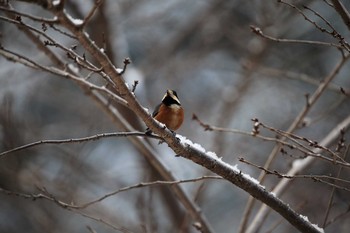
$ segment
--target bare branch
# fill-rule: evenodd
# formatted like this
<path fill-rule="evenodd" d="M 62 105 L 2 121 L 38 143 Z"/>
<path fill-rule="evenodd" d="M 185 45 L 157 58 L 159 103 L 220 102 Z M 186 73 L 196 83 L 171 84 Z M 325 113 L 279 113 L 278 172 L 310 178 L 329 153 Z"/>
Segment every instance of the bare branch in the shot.
<path fill-rule="evenodd" d="M 328 145 L 338 137 L 340 130 L 344 128 L 348 128 L 350 125 L 350 116 L 349 116 L 336 126 L 319 144 L 324 145 L 324 146 Z M 303 170 L 313 162 L 315 158 L 313 157 L 307 157 L 307 158 L 294 162 L 292 167 L 287 173 L 288 176 L 292 176 L 302 171 Z M 255 231 L 256 227 L 260 225 L 259 223 L 263 220 L 268 211 L 267 205 L 263 205 L 255 216 L 251 224 L 247 230 L 248 233 L 253 232 Z M 280 195 L 285 188 L 286 188 L 289 181 L 288 179 L 282 179 L 275 187 L 272 191 L 276 196 Z M 314 152 L 316 152 L 321 149 L 316 148 Z M 263 167 L 266 168 L 266 166 Z"/>
<path fill-rule="evenodd" d="M 18 192 L 7 190 L 0 187 L 0 192 L 1 192 L 7 195 L 11 195 L 26 199 L 29 199 L 33 201 L 40 199 L 42 199 L 50 201 L 54 203 L 58 206 L 66 210 L 74 212 L 82 216 L 93 220 L 97 222 L 100 222 L 115 230 L 127 233 L 132 233 L 132 231 L 131 231 L 126 228 L 121 226 L 117 226 L 104 220 L 100 218 L 94 217 L 88 214 L 78 211 L 75 207 L 74 209 L 74 205 L 66 203 L 58 199 L 48 192 L 45 188 L 40 188 L 39 190 L 43 193 L 33 194 L 29 194 Z"/>
<path fill-rule="evenodd" d="M 128 103 L 130 107 L 146 124 L 152 131 L 163 138 L 176 154 L 188 159 L 212 171 L 228 180 L 232 183 L 248 192 L 256 198 L 268 204 L 271 208 L 275 210 L 297 228 L 302 231 L 317 232 L 321 231 L 311 224 L 293 210 L 287 205 L 279 199 L 277 199 L 263 188 L 244 176 L 240 171 L 235 170 L 228 164 L 201 151 L 187 143 L 181 143 L 169 129 L 165 129 L 151 117 L 147 111 L 143 108 L 135 98 L 134 94 L 127 87 L 119 73 L 114 67 L 108 58 L 89 38 L 86 33 L 79 30 L 65 12 L 60 11 L 57 12 L 57 16 L 65 27 L 71 31 L 79 40 L 86 50 L 90 52 L 101 65 L 106 73 L 107 73 L 118 86 L 118 90 Z M 202 223 L 202 227 L 209 227 L 207 225 L 203 226 L 203 219 L 198 219 L 199 215 L 192 215 Z M 211 232 L 211 229 L 205 228 L 201 229 L 206 232 Z"/>
<path fill-rule="evenodd" d="M 95 0 L 95 4 L 94 5 L 88 14 L 83 21 L 83 24 L 82 22 L 81 27 L 84 27 L 90 20 L 95 13 L 96 11 L 103 2 L 103 0 Z"/>
<path fill-rule="evenodd" d="M 161 181 L 145 182 L 130 186 L 125 187 L 109 193 L 104 195 L 101 197 L 91 201 L 87 202 L 84 204 L 78 205 L 74 207 L 79 209 L 86 208 L 91 205 L 95 204 L 104 200 L 105 199 L 115 195 L 122 192 L 128 191 L 133 189 L 147 187 L 151 187 L 161 185 L 174 185 L 184 183 L 190 183 L 207 180 L 223 180 L 223 178 L 219 176 L 203 176 L 197 178 L 181 180 L 173 181 Z"/>
<path fill-rule="evenodd" d="M 333 4 L 333 6 L 337 12 L 338 12 L 342 19 L 344 23 L 348 28 L 349 31 L 350 29 L 350 14 L 344 6 L 339 0 L 331 0 L 331 1 Z"/>
<path fill-rule="evenodd" d="M 133 83 L 131 91 L 134 93 L 139 82 L 138 80 L 134 80 L 134 83 Z"/>
<path fill-rule="evenodd" d="M 51 24 L 58 23 L 58 22 L 57 18 L 48 18 L 38 17 L 33 15 L 20 12 L 16 10 L 10 9 L 6 7 L 4 7 L 0 5 L 0 10 L 5 12 L 17 15 L 23 17 L 25 17 L 34 21 L 42 23 L 46 23 Z"/>
<path fill-rule="evenodd" d="M 262 30 L 259 27 L 252 25 L 250 27 L 253 32 L 258 35 L 266 39 L 276 42 L 290 43 L 299 44 L 320 45 L 318 46 L 329 46 L 334 47 L 340 49 L 344 49 L 344 47 L 341 45 L 336 44 L 328 42 L 316 41 L 303 40 L 289 39 L 283 39 L 277 38 L 264 34 Z M 346 48 L 349 52 L 350 51 L 349 48 Z"/>
<path fill-rule="evenodd" d="M 327 222 L 331 208 L 333 204 L 333 200 L 335 192 L 336 187 L 333 187 L 332 191 L 331 191 L 330 195 L 326 212 L 324 218 L 323 224 L 323 228 L 325 228 L 327 224 Z M 347 158 L 348 153 L 350 148 L 350 145 L 349 145 L 344 153 L 344 160 L 348 159 Z M 335 177 L 339 178 L 342 171 L 342 167 L 341 167 L 338 169 L 337 176 Z M 342 138 L 343 136 L 343 134 L 345 133 L 342 133 Z M 345 132 L 343 130 L 341 131 Z"/>
<path fill-rule="evenodd" d="M 94 200 L 85 203 L 80 205 L 74 204 L 69 204 L 60 200 L 56 197 L 50 193 L 44 188 L 40 188 L 41 193 L 35 194 L 29 194 L 7 190 L 0 187 L 0 192 L 1 192 L 7 195 L 12 195 L 34 201 L 38 199 L 44 199 L 50 201 L 54 203 L 60 207 L 66 210 L 72 211 L 86 217 L 102 223 L 116 230 L 124 232 L 132 232 L 125 228 L 120 226 L 116 226 L 103 220 L 79 211 L 78 210 L 87 208 L 92 205 L 100 202 L 104 200 L 109 197 L 117 195 L 119 193 L 128 191 L 140 188 L 157 186 L 162 185 L 170 185 L 170 186 L 179 184 L 184 183 L 191 183 L 200 181 L 211 180 L 223 180 L 223 178 L 219 176 L 203 176 L 197 178 L 181 180 L 169 181 L 158 181 L 160 180 L 149 182 L 144 182 L 122 188 L 112 192 L 106 194 Z"/>
<path fill-rule="evenodd" d="M 193 114 L 193 119 L 199 122 L 199 123 L 206 131 L 208 128 L 212 131 L 231 133 L 254 137 L 261 139 L 265 141 L 269 141 L 277 143 L 288 147 L 289 148 L 298 150 L 307 156 L 311 156 L 312 157 L 321 159 L 330 163 L 350 168 L 350 164 L 340 157 L 337 153 L 332 151 L 328 148 L 321 145 L 304 137 L 303 137 L 290 133 L 270 127 L 260 122 L 255 117 L 254 122 L 254 126 L 252 132 L 247 132 L 235 129 L 223 128 L 210 125 L 202 122 L 197 116 L 198 115 Z M 278 134 L 280 137 L 271 137 L 261 136 L 259 128 L 260 126 Z M 329 157 L 324 156 L 320 153 L 315 153 L 312 148 L 315 148 L 323 150 L 331 154 L 333 156 Z M 303 144 L 295 140 L 298 139 L 306 142 L 310 148 Z M 285 141 L 286 138 L 296 144 Z M 285 138 L 284 141 L 281 137 Z"/>
<path fill-rule="evenodd" d="M 268 175 L 274 175 L 280 178 L 292 179 L 297 178 L 304 178 L 311 179 L 314 181 L 320 182 L 331 186 L 338 189 L 343 190 L 350 192 L 350 189 L 347 188 L 343 186 L 337 185 L 328 181 L 329 180 L 342 182 L 340 183 L 350 184 L 350 181 L 339 178 L 339 174 L 337 177 L 334 177 L 326 175 L 293 175 L 283 174 L 275 170 L 273 171 L 267 169 L 262 166 L 260 166 L 248 161 L 243 158 L 239 158 L 239 161 L 257 168 L 261 170 L 267 174 Z"/>
<path fill-rule="evenodd" d="M 323 28 L 316 23 L 316 22 L 312 20 L 300 9 L 296 6 L 291 3 L 286 2 L 282 0 L 277 1 L 288 6 L 298 11 L 299 14 L 303 16 L 305 20 L 306 20 L 315 26 L 317 29 L 330 35 L 334 38 L 338 40 L 342 46 L 342 48 L 347 49 L 345 50 L 350 51 L 350 45 L 345 41 L 343 36 L 335 30 L 333 26 L 326 20 L 315 11 L 311 10 L 312 9 L 305 6 L 303 7 L 311 11 L 324 21 L 332 30 L 333 31 L 328 31 L 327 29 Z"/>
<path fill-rule="evenodd" d="M 119 74 L 120 75 L 124 74 L 128 65 L 132 63 L 131 62 L 130 58 L 125 58 L 123 62 L 124 66 L 122 70 Z"/>
<path fill-rule="evenodd" d="M 58 140 L 42 140 L 14 148 L 0 153 L 0 158 L 11 153 L 15 152 L 34 147 L 39 145 L 48 144 L 59 144 L 76 143 L 80 143 L 90 141 L 94 141 L 102 138 L 117 137 L 125 137 L 136 136 L 153 138 L 158 139 L 162 139 L 162 138 L 156 135 L 143 133 L 141 132 L 116 132 L 114 133 L 102 133 L 91 136 L 79 138 L 62 139 Z"/>
<path fill-rule="evenodd" d="M 28 58 L 21 55 L 12 51 L 2 48 L 0 48 L 0 54 L 7 58 L 16 62 L 20 62 L 22 64 L 31 67 L 29 68 L 33 68 L 41 70 L 66 78 L 68 78 L 77 82 L 81 84 L 86 88 L 94 90 L 100 91 L 106 94 L 114 100 L 123 105 L 127 107 L 128 107 L 128 103 L 122 98 L 115 94 L 111 91 L 105 87 L 101 87 L 91 83 L 84 79 L 74 75 L 65 71 L 63 71 L 54 67 L 50 67 L 41 65 L 33 61 Z"/>

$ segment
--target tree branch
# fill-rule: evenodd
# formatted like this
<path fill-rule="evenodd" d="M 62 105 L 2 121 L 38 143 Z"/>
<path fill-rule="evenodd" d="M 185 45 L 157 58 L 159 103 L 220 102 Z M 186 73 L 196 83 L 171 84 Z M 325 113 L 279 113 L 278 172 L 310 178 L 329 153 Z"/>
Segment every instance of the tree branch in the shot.
<path fill-rule="evenodd" d="M 345 119 L 332 130 L 320 143 L 322 145 L 326 146 L 328 145 L 338 137 L 340 131 L 345 128 L 349 128 L 350 124 L 350 116 L 349 116 Z M 292 176 L 305 169 L 316 159 L 313 157 L 306 157 L 308 158 L 296 160 L 293 164 L 292 168 L 285 174 L 288 176 Z M 263 220 L 268 211 L 267 205 L 263 205 L 255 216 L 248 229 L 247 228 L 247 233 L 251 233 L 254 232 Z M 283 192 L 291 180 L 284 178 L 278 183 L 272 191 L 274 193 L 278 196 Z M 314 152 L 320 151 L 320 149 L 316 148 Z"/>
<path fill-rule="evenodd" d="M 17 152 L 22 150 L 31 148 L 39 145 L 48 144 L 59 144 L 76 143 L 80 143 L 90 141 L 94 141 L 102 138 L 117 137 L 125 137 L 136 136 L 153 138 L 158 139 L 162 139 L 162 138 L 156 135 L 143 133 L 144 132 L 116 132 L 114 133 L 104 133 L 98 134 L 91 136 L 79 138 L 75 138 L 56 140 L 42 140 L 24 145 L 5 151 L 0 153 L 0 159 L 5 156 L 11 153 Z"/>
<path fill-rule="evenodd" d="M 344 23 L 348 28 L 349 31 L 350 29 L 350 15 L 349 13 L 342 3 L 338 0 L 331 0 L 331 1 L 333 4 L 333 6 L 337 12 L 338 12 L 342 19 Z"/>
<path fill-rule="evenodd" d="M 93 42 L 92 44 L 86 33 L 78 29 L 74 23 L 70 19 L 63 10 L 55 13 L 64 26 L 74 34 L 87 51 L 89 51 L 100 64 L 104 70 L 112 79 L 117 85 L 118 90 L 128 103 L 130 108 L 141 118 L 152 131 L 162 137 L 173 150 L 176 154 L 192 161 L 206 168 L 223 177 L 242 189 L 246 191 L 259 200 L 265 203 L 284 217 L 288 221 L 298 229 L 304 232 L 320 232 L 320 230 L 294 211 L 290 207 L 270 193 L 266 191 L 263 187 L 248 178 L 237 169 L 235 169 L 228 164 L 201 151 L 187 143 L 182 142 L 177 139 L 173 133 L 155 121 L 145 109 L 139 104 L 134 95 L 128 88 L 119 73 L 114 67 L 106 55 L 100 51 L 98 47 Z M 207 229 L 203 229 L 204 232 L 209 232 L 212 230 Z"/>

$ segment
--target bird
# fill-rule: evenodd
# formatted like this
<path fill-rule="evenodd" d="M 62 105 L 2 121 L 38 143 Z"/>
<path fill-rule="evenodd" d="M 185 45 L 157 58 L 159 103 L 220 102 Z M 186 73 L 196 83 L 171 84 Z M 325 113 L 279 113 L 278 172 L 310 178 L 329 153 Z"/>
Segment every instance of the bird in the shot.
<path fill-rule="evenodd" d="M 184 120 L 184 110 L 182 107 L 178 97 L 176 91 L 168 89 L 162 99 L 161 103 L 157 105 L 152 115 L 153 118 L 162 123 L 165 124 L 166 127 L 172 131 L 174 131 L 180 128 Z M 151 133 L 151 132 L 148 128 L 146 131 L 147 133 Z"/>

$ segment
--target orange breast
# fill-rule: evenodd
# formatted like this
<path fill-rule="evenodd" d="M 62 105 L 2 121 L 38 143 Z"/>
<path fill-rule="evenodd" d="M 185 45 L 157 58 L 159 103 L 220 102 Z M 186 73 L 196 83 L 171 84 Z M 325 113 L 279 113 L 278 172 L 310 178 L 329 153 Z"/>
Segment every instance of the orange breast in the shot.
<path fill-rule="evenodd" d="M 184 112 L 181 106 L 174 106 L 174 105 L 170 107 L 162 104 L 159 109 L 158 113 L 157 114 L 154 118 L 158 121 L 166 125 L 167 127 L 168 128 L 172 130 L 177 130 L 182 125 L 184 118 Z"/>

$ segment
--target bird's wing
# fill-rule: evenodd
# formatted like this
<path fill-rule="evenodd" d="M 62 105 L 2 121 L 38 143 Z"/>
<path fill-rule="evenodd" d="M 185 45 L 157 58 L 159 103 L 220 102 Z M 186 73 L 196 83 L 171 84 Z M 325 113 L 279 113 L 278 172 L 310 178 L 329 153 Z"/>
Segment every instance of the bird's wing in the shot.
<path fill-rule="evenodd" d="M 154 117 L 158 114 L 161 104 L 158 104 L 155 109 L 153 113 L 152 112 L 152 117 Z"/>

